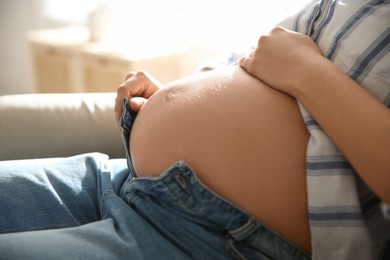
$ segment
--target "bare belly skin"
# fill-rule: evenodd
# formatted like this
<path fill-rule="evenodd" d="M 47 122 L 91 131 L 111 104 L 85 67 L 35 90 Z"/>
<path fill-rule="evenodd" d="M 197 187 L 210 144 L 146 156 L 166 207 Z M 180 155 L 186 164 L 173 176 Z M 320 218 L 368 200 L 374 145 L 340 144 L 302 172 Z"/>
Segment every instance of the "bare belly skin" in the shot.
<path fill-rule="evenodd" d="M 250 213 L 292 242 L 310 253 L 310 234 L 307 215 L 307 200 L 305 170 L 305 162 L 306 148 L 309 136 L 295 100 L 289 96 L 273 89 L 249 75 L 238 66 L 199 74 L 173 82 L 153 95 L 139 113 L 133 127 L 130 143 L 133 162 L 138 175 L 143 176 L 158 176 L 175 162 L 182 160 L 189 164 L 196 172 L 200 180 L 216 192 L 236 205 Z"/>

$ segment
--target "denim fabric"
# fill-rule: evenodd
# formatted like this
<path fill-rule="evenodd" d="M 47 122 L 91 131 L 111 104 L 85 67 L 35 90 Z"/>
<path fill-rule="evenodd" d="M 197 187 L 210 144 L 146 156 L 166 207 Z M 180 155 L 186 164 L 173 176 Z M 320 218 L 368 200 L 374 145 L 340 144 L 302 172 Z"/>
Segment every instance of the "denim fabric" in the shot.
<path fill-rule="evenodd" d="M 0 234 L 0 259 L 190 259 L 308 259 L 307 255 L 276 234 L 270 229 L 212 191 L 198 180 L 194 171 L 183 162 L 178 162 L 156 178 L 137 177 L 132 166 L 128 145 L 132 123 L 136 115 L 128 109 L 126 100 L 121 122 L 127 155 L 127 160 L 123 159 L 110 160 L 106 155 L 96 153 L 64 158 L 0 162 Z"/>
<path fill-rule="evenodd" d="M 99 175 L 104 162 L 109 159 L 106 155 L 96 153 L 65 158 L 6 161 L 0 162 L 0 188 L 1 192 L 0 201 L 0 233 L 16 232 L 20 231 L 48 229 L 77 226 L 99 220 L 100 216 L 99 202 L 101 198 L 101 182 L 111 183 L 110 175 Z M 122 169 L 117 169 L 119 173 Z"/>
<path fill-rule="evenodd" d="M 12 161 L 6 161 L 0 162 L 0 234 L 0 259 L 154 259 L 158 256 L 163 256 L 169 259 L 186 259 L 185 255 L 168 239 L 164 237 L 148 222 L 117 195 L 124 181 L 128 177 L 129 173 L 125 159 L 108 160 L 108 156 L 96 153 L 65 158 Z"/>
<path fill-rule="evenodd" d="M 121 120 L 121 124 L 127 156 L 127 161 L 130 171 L 129 178 L 124 184 L 120 193 L 121 197 L 160 232 L 171 239 L 184 253 L 192 258 L 211 259 L 310 259 L 305 253 L 274 232 L 268 227 L 215 193 L 200 181 L 191 167 L 184 162 L 178 162 L 163 173 L 158 177 L 138 177 L 131 162 L 131 156 L 129 148 L 129 142 L 132 126 L 137 114 L 129 108 L 128 101 L 126 98 L 123 105 L 124 109 Z"/>

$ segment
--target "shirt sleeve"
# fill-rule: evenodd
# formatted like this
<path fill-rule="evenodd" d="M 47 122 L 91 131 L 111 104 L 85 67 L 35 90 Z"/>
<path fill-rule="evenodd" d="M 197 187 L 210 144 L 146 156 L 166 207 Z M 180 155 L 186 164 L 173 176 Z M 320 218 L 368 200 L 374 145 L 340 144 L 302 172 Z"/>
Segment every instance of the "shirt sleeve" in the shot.
<path fill-rule="evenodd" d="M 280 26 L 287 29 L 308 35 L 309 34 L 312 27 L 312 24 L 319 13 L 320 6 L 322 5 L 322 1 L 317 0 L 313 0 L 309 2 L 301 9 L 301 10 L 277 24 L 277 26 Z"/>

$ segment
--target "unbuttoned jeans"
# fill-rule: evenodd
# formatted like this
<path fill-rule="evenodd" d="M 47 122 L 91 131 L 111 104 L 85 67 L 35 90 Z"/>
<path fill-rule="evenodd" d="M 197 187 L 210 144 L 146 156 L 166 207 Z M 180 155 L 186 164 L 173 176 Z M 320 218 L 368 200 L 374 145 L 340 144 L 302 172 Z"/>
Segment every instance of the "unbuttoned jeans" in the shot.
<path fill-rule="evenodd" d="M 127 159 L 109 159 L 107 155 L 97 153 L 85 154 L 67 158 L 12 161 L 0 162 L 0 234 L 0 259 L 192 259 L 309 259 L 305 253 L 274 232 L 268 227 L 211 190 L 200 181 L 191 167 L 184 162 L 177 162 L 158 177 L 137 177 L 132 166 L 128 145 L 132 123 L 137 115 L 129 109 L 126 99 L 121 122 L 127 155 Z"/>

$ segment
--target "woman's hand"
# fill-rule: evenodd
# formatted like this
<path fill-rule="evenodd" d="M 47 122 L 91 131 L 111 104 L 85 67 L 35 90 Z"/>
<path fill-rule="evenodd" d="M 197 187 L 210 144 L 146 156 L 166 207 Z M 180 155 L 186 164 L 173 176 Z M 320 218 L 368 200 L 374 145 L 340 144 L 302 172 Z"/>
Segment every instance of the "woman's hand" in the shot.
<path fill-rule="evenodd" d="M 159 81 L 154 78 L 148 73 L 144 71 L 137 72 L 131 72 L 127 74 L 124 81 L 120 86 L 117 91 L 117 96 L 115 102 L 115 116 L 118 123 L 122 112 L 122 104 L 124 97 L 129 99 L 130 108 L 134 111 L 139 111 L 141 108 L 153 94 L 163 86 Z"/>
<path fill-rule="evenodd" d="M 260 36 L 257 47 L 249 56 L 241 58 L 240 66 L 253 76 L 273 87 L 283 92 L 293 95 L 294 88 L 299 80 L 299 77 L 303 77 L 308 69 L 319 61 L 320 63 L 325 59 L 317 46 L 310 37 L 305 35 L 284 29 L 280 27 L 276 27 L 268 35 Z"/>
<path fill-rule="evenodd" d="M 323 56 L 317 46 L 309 37 L 280 28 L 276 28 L 267 36 L 262 36 L 256 49 L 251 55 L 241 60 L 241 65 L 246 71 L 270 86 L 295 97 L 315 119 L 346 157 L 360 176 L 366 183 L 385 203 L 390 204 L 390 165 L 389 161 L 390 155 L 390 112 L 388 108 L 370 94 L 367 90 L 352 79 L 343 71 Z"/>

